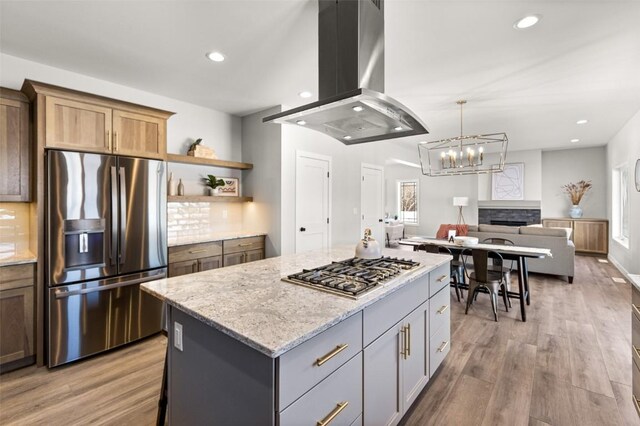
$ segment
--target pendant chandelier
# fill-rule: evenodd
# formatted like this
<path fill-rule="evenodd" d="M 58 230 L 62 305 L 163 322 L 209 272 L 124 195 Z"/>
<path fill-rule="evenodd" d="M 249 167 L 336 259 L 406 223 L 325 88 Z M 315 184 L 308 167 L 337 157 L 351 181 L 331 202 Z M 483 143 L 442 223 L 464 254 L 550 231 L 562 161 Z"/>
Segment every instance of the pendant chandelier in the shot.
<path fill-rule="evenodd" d="M 418 144 L 419 152 L 423 175 L 430 176 L 443 176 L 503 172 L 508 140 L 506 133 L 498 133 L 464 136 L 463 131 L 463 107 L 467 100 L 460 100 L 456 102 L 460 107 L 460 136 L 456 137 Z"/>

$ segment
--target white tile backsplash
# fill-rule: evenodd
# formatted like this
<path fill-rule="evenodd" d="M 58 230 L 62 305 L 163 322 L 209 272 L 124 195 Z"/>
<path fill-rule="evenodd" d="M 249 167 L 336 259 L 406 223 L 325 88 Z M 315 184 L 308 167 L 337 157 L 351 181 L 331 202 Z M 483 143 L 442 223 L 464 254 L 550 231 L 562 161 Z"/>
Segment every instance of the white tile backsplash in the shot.
<path fill-rule="evenodd" d="M 242 223 L 243 218 L 242 211 L 242 204 L 238 203 L 192 203 L 170 202 L 168 206 L 167 216 L 168 220 L 168 238 L 170 241 L 180 237 L 211 235 L 228 232 L 241 232 L 243 228 Z"/>

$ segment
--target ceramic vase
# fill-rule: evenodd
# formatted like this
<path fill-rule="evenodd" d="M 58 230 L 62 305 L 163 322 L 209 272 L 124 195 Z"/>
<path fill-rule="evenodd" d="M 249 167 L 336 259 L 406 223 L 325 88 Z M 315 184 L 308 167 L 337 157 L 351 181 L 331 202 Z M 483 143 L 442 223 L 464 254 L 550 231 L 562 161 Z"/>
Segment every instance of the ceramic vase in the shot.
<path fill-rule="evenodd" d="M 581 218 L 583 214 L 583 209 L 578 205 L 573 205 L 569 212 L 571 218 Z"/>

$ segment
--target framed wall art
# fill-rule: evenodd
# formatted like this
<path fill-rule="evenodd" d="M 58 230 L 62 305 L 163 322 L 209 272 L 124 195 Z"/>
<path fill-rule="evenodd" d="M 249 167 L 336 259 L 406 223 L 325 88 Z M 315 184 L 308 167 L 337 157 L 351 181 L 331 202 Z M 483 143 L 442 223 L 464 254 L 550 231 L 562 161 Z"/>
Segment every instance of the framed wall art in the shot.
<path fill-rule="evenodd" d="M 492 173 L 492 200 L 524 200 L 524 163 L 512 163 L 510 164 L 505 164 L 503 172 Z"/>
<path fill-rule="evenodd" d="M 240 193 L 239 188 L 239 178 L 222 178 L 226 185 L 219 187 L 217 196 L 238 197 Z"/>

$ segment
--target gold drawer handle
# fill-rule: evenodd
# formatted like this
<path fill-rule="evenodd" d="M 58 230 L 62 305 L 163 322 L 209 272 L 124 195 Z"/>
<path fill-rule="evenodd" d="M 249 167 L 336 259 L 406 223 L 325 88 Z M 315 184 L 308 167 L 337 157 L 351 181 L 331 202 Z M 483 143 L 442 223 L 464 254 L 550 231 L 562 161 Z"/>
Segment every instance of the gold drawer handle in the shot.
<path fill-rule="evenodd" d="M 449 275 L 442 275 L 441 277 L 437 279 L 438 282 L 442 282 L 449 277 L 447 276 Z"/>
<path fill-rule="evenodd" d="M 443 352 L 449 344 L 449 341 L 445 341 L 447 342 L 443 342 L 439 348 L 438 347 L 437 352 Z"/>
<path fill-rule="evenodd" d="M 632 308 L 636 311 L 637 315 L 640 315 L 640 308 L 634 304 L 632 302 Z"/>
<path fill-rule="evenodd" d="M 337 347 L 325 355 L 321 357 L 316 359 L 316 363 L 314 363 L 318 366 L 322 365 L 341 352 L 348 347 L 348 344 L 343 344 L 337 346 Z"/>
<path fill-rule="evenodd" d="M 635 407 L 639 415 L 640 415 L 640 402 L 637 397 L 633 393 L 634 404 L 635 402 Z"/>
<path fill-rule="evenodd" d="M 321 420 L 317 422 L 317 426 L 326 426 L 330 424 L 332 420 L 336 417 L 347 407 L 349 403 L 348 401 L 344 401 L 337 404 L 335 408 L 324 418 Z"/>
<path fill-rule="evenodd" d="M 405 326 L 402 326 L 400 332 L 402 335 L 402 343 L 400 353 L 403 359 L 407 359 L 407 346 L 408 348 L 407 339 L 407 331 Z"/>
<path fill-rule="evenodd" d="M 197 250 L 189 250 L 189 253 L 192 254 L 200 253 L 208 251 L 207 249 L 199 249 Z"/>
<path fill-rule="evenodd" d="M 238 244 L 238 247 L 245 247 L 253 245 L 253 243 L 241 243 L 243 244 Z"/>
<path fill-rule="evenodd" d="M 406 328 L 407 330 L 406 337 L 407 335 L 407 346 L 406 351 L 407 357 L 411 355 L 411 333 L 410 324 L 408 324 Z"/>
<path fill-rule="evenodd" d="M 449 307 L 449 305 L 446 305 L 442 306 L 438 311 L 437 309 L 437 314 L 443 314 Z"/>

